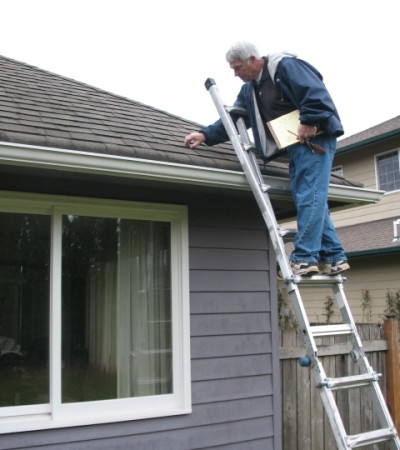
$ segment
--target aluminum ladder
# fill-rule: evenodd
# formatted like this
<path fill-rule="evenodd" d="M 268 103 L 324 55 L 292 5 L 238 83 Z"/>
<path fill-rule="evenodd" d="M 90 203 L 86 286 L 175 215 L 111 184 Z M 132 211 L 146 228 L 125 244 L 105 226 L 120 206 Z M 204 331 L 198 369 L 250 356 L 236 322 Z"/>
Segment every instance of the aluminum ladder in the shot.
<path fill-rule="evenodd" d="M 228 107 L 223 103 L 214 80 L 210 78 L 204 83 L 211 96 L 259 207 L 269 232 L 286 290 L 293 305 L 307 355 L 299 360 L 300 365 L 310 367 L 313 371 L 316 383 L 339 450 L 346 450 L 384 442 L 392 450 L 400 450 L 400 441 L 379 385 L 379 375 L 371 368 L 365 353 L 344 292 L 342 276 L 294 276 L 285 249 L 285 235 L 287 231 L 280 228 L 276 220 L 274 212 L 268 193 L 270 186 L 265 184 L 256 158 L 254 146 L 249 139 L 244 120 L 246 112 L 233 107 Z M 378 423 L 381 428 L 353 435 L 347 435 L 333 391 L 366 387 Z M 358 366 L 360 374 L 338 378 L 329 378 L 318 356 L 316 338 L 339 335 L 348 336 L 351 346 L 350 357 Z M 328 286 L 332 289 L 343 320 L 342 324 L 310 326 L 300 293 L 301 286 L 311 287 Z"/>

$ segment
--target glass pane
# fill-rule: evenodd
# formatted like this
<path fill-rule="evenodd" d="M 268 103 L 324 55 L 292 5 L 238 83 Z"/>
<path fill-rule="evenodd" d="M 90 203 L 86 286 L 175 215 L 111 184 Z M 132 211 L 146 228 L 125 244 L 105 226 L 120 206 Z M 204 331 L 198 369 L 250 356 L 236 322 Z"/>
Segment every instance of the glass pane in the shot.
<path fill-rule="evenodd" d="M 49 334 L 49 266 L 50 231 L 50 217 L 38 215 L 10 213 L 0 213 L 0 345 L 0 406 L 10 406 L 40 404 L 49 402 L 48 338 Z"/>
<path fill-rule="evenodd" d="M 170 233 L 170 223 L 120 219 L 77 216 L 64 216 L 63 220 L 62 339 L 63 350 L 62 393 L 62 402 L 76 402 L 161 394 L 171 392 L 172 381 L 171 348 Z"/>
<path fill-rule="evenodd" d="M 379 189 L 387 191 L 400 190 L 400 171 L 399 154 L 396 150 L 396 152 L 391 153 L 378 157 L 377 161 L 379 182 Z"/>

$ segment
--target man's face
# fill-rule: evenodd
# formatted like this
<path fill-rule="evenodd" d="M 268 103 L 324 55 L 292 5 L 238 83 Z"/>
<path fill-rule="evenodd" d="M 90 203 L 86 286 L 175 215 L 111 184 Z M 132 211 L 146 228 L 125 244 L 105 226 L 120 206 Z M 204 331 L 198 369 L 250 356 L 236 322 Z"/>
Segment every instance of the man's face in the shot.
<path fill-rule="evenodd" d="M 230 64 L 231 69 L 234 71 L 234 75 L 240 78 L 243 82 L 247 82 L 257 78 L 259 71 L 255 69 L 255 64 L 256 58 L 252 56 L 249 61 L 233 60 Z"/>

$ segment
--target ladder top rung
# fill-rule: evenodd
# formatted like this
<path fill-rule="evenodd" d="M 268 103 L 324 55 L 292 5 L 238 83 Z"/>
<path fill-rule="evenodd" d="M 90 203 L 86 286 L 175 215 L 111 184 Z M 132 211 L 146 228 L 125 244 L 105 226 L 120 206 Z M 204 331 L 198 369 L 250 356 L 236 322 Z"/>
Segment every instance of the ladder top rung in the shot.
<path fill-rule="evenodd" d="M 383 428 L 385 429 L 380 429 L 358 434 L 356 435 L 351 435 L 347 436 L 347 441 L 351 449 L 352 448 L 363 447 L 363 446 L 376 443 L 388 441 L 396 437 L 398 433 L 392 428 Z"/>
<path fill-rule="evenodd" d="M 356 387 L 366 386 L 372 382 L 378 381 L 380 374 L 373 372 L 374 373 L 369 373 L 358 375 L 344 377 L 338 378 L 328 378 L 323 381 L 320 386 L 321 387 L 325 386 L 332 390 L 341 389 L 348 389 Z"/>
<path fill-rule="evenodd" d="M 349 335 L 353 333 L 353 330 L 351 326 L 347 324 L 337 324 L 335 325 L 325 325 L 311 326 L 310 328 L 311 332 L 314 337 L 332 336 L 339 335 Z"/>

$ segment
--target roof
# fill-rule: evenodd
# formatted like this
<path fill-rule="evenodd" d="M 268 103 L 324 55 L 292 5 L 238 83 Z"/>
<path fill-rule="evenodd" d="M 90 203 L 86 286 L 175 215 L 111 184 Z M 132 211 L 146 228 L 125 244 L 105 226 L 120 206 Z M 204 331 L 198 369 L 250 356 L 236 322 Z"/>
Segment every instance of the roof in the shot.
<path fill-rule="evenodd" d="M 399 220 L 395 217 L 338 228 L 337 233 L 348 256 L 360 256 L 373 253 L 380 254 L 396 252 L 400 252 L 400 241 L 393 243 L 394 233 L 393 221 Z"/>
<path fill-rule="evenodd" d="M 8 142 L 130 157 L 231 170 L 241 170 L 236 157 L 229 144 L 211 148 L 204 145 L 201 149 L 189 149 L 183 146 L 184 137 L 191 131 L 198 129 L 200 125 L 157 109 L 102 90 L 40 69 L 5 57 L 0 57 L 0 141 Z"/>
<path fill-rule="evenodd" d="M 95 164 L 102 164 L 100 172 L 104 175 L 109 168 L 111 159 L 115 165 L 114 175 L 150 179 L 149 172 L 156 169 L 160 180 L 185 183 L 189 185 L 199 185 L 212 178 L 210 185 L 235 189 L 249 189 L 239 162 L 231 145 L 226 144 L 210 147 L 203 145 L 195 149 L 188 149 L 183 145 L 184 137 L 191 131 L 199 129 L 201 125 L 144 104 L 9 58 L 0 56 L 0 163 L 29 169 L 33 160 L 37 167 L 54 170 L 87 172 L 95 170 Z M 283 161 L 272 161 L 265 165 L 261 164 L 261 171 L 273 187 L 269 192 L 272 200 L 276 200 L 274 207 L 281 210 L 281 216 L 290 217 L 294 212 L 290 194 L 288 164 Z M 330 199 L 332 207 L 340 208 L 347 205 L 357 205 L 376 202 L 381 194 L 361 188 L 361 184 L 332 175 L 333 193 Z M 193 171 L 207 173 L 200 182 L 193 175 Z M 137 166 L 147 164 L 147 172 L 138 174 Z M 222 176 L 229 178 L 227 183 L 216 180 Z M 175 176 L 173 170 L 181 172 L 180 178 Z M 167 169 L 168 177 L 162 176 Z"/>
<path fill-rule="evenodd" d="M 336 229 L 339 239 L 348 257 L 366 256 L 372 254 L 376 255 L 389 253 L 400 252 L 400 241 L 393 243 L 394 235 L 394 231 L 393 222 L 400 219 L 395 217 L 342 227 Z M 286 252 L 289 256 L 294 248 L 292 241 L 285 243 Z"/>
<path fill-rule="evenodd" d="M 396 137 L 400 136 L 400 115 L 389 120 L 363 131 L 341 140 L 338 142 L 337 153 L 342 153 L 357 149 L 357 148 L 382 141 L 392 137 Z"/>
<path fill-rule="evenodd" d="M 33 66 L 0 56 L 0 141 L 105 154 L 222 169 L 242 171 L 232 146 L 226 144 L 210 147 L 204 145 L 196 149 L 188 149 L 183 144 L 184 137 L 191 131 L 198 129 L 202 126 L 169 113 L 62 76 L 51 73 Z M 264 172 L 279 176 L 288 176 L 287 164 L 273 160 L 264 168 Z M 335 184 L 346 184 L 345 180 L 339 177 L 334 180 Z"/>

